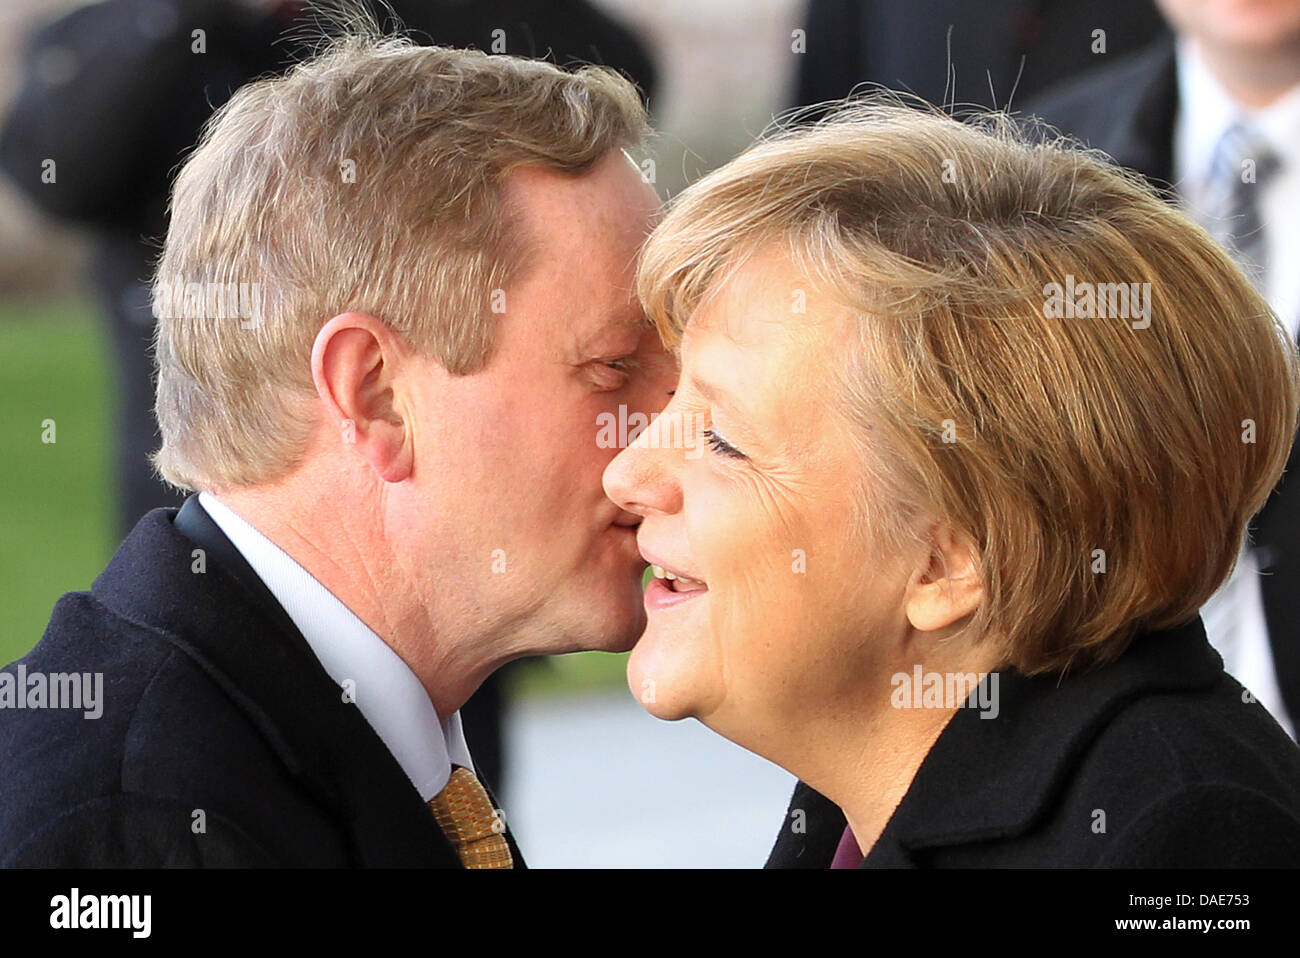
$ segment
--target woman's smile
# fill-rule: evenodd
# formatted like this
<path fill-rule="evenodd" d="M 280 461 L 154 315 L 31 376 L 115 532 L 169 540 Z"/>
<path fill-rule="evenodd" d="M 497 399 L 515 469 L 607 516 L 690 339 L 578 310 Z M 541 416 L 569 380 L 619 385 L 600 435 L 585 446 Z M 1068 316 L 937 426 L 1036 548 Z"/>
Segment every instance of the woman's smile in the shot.
<path fill-rule="evenodd" d="M 642 555 L 650 565 L 651 572 L 653 577 L 646 589 L 644 601 L 648 613 L 673 607 L 705 595 L 708 591 L 708 585 L 700 578 L 686 575 L 675 566 L 668 566 L 642 549 Z"/>

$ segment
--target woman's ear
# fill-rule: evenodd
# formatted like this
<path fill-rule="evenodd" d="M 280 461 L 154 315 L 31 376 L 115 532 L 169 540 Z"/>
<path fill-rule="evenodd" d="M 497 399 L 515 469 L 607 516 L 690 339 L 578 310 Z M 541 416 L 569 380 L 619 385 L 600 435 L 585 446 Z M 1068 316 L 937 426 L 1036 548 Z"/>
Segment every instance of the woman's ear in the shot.
<path fill-rule="evenodd" d="M 400 482 L 410 474 L 413 459 L 410 431 L 395 400 L 394 379 L 399 347 L 390 330 L 374 317 L 360 313 L 346 313 L 334 317 L 324 324 L 315 339 L 311 361 L 317 395 L 337 427 L 339 441 L 353 447 L 384 482 Z"/>
<path fill-rule="evenodd" d="M 923 632 L 935 631 L 955 624 L 973 613 L 984 599 L 984 592 L 975 545 L 965 537 L 956 535 L 947 525 L 935 525 L 927 538 L 930 545 L 929 555 L 917 566 L 907 587 L 906 612 L 912 627 Z"/>

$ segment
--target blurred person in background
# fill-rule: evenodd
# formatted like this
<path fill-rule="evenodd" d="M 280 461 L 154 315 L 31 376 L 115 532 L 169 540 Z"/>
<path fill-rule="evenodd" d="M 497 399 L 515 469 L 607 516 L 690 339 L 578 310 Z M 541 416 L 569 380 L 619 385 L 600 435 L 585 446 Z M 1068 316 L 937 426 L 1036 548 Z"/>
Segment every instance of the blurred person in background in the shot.
<path fill-rule="evenodd" d="M 1026 105 L 1026 110 L 1145 176 L 1224 244 L 1264 295 L 1294 339 L 1300 329 L 1300 221 L 1295 214 L 1300 208 L 1300 0 L 1160 0 L 1159 6 L 1175 32 L 1145 50 L 1067 84 Z M 1208 636 L 1225 658 L 1227 670 L 1257 696 L 1294 738 L 1300 718 L 1300 480 L 1293 475 L 1300 465 L 1293 454 L 1286 474 L 1255 520 L 1233 574 L 1203 611 Z"/>
<path fill-rule="evenodd" d="M 692 717 L 800 778 L 768 864 L 775 867 L 1270 867 L 1300 865 L 1300 751 L 1266 709 L 1225 672 L 1196 612 L 1232 570 L 1244 528 L 1282 473 L 1300 412 L 1300 357 L 1267 304 L 1214 240 L 1140 180 L 1083 151 L 1027 140 L 1004 113 L 973 124 L 891 102 L 865 102 L 764 141 L 681 193 L 642 251 L 636 284 L 645 309 L 682 360 L 678 385 L 665 411 L 606 468 L 605 489 L 619 507 L 643 517 L 637 544 L 655 576 L 644 595 L 649 621 L 628 662 L 629 685 L 649 712 L 668 721 Z M 699 437 L 701 452 L 673 436 Z"/>
<path fill-rule="evenodd" d="M 910 92 L 933 104 L 976 103 L 1004 109 L 1015 91 L 1014 104 L 1065 78 L 1146 44 L 1165 29 L 1151 0 L 909 0 L 808 0 L 806 13 L 807 51 L 798 59 L 795 104 L 810 105 L 847 96 L 859 82 Z"/>
<path fill-rule="evenodd" d="M 116 522 L 120 538 L 152 507 L 180 505 L 185 496 L 158 478 L 147 460 L 160 443 L 153 408 L 150 349 L 155 324 L 147 287 L 167 219 L 167 198 L 172 178 L 207 118 L 246 81 L 277 72 L 306 55 L 318 11 L 301 0 L 106 0 L 85 5 L 35 31 L 28 45 L 23 83 L 0 128 L 0 168 L 35 206 L 58 221 L 88 228 L 96 241 L 90 276 L 98 305 L 110 328 L 114 367 Z M 584 0 L 390 0 L 391 11 L 422 42 L 524 56 L 608 64 L 630 77 L 648 98 L 654 87 L 655 69 L 641 42 L 632 32 Z M 505 768 L 502 718 L 507 670 L 489 677 L 464 712 L 467 735 L 487 778 L 503 788 Z"/>

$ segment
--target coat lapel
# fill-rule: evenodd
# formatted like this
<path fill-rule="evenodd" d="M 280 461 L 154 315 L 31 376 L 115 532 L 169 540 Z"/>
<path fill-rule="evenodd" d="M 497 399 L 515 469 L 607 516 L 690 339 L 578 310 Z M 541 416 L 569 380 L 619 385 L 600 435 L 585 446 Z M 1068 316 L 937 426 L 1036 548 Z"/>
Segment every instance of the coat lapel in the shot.
<path fill-rule="evenodd" d="M 1012 838 L 1025 833 L 1044 815 L 1083 753 L 1115 714 L 1138 696 L 1160 690 L 1210 689 L 1222 676 L 1222 660 L 1207 641 L 1199 617 L 1176 628 L 1139 635 L 1117 662 L 1072 677 L 1028 676 L 1012 671 L 999 673 L 997 718 L 983 718 L 979 709 L 959 708 L 924 760 L 902 800 L 863 863 L 863 867 L 917 867 L 915 852 L 941 847 Z M 842 810 L 802 781 L 795 789 L 782 829 L 767 863 L 768 867 L 828 868 L 846 822 Z M 794 811 L 807 811 L 807 829 L 802 835 L 790 827 Z"/>
<path fill-rule="evenodd" d="M 257 727 L 285 766 L 321 804 L 347 823 L 358 865 L 370 867 L 456 867 L 459 860 L 408 778 L 354 704 L 347 703 L 302 636 L 244 560 L 192 497 L 183 508 L 197 510 L 200 516 L 188 515 L 181 525 L 194 541 L 175 527 L 176 509 L 158 509 L 143 518 L 92 587 L 92 594 L 115 613 L 147 627 L 195 661 Z M 195 545 L 206 551 L 206 571 L 196 571 Z"/>
<path fill-rule="evenodd" d="M 909 789 L 863 866 L 911 864 L 913 853 L 925 849 L 1012 838 L 1026 833 L 1041 819 L 1090 744 L 1118 712 L 1137 697 L 1156 691 L 1181 691 L 1211 688 L 1222 676 L 1222 660 L 1207 642 L 1199 617 L 1176 628 L 1139 635 L 1117 662 L 1065 678 L 1048 675 L 1030 677 L 1013 671 L 1000 673 L 998 717 L 987 720 L 978 709 L 959 709 L 922 764 Z"/>
<path fill-rule="evenodd" d="M 1113 65 L 1068 81 L 1027 106 L 1027 113 L 1036 114 L 1082 141 L 1086 146 L 1103 151 L 1119 165 L 1141 172 L 1156 189 L 1172 199 L 1174 128 L 1179 107 L 1175 45 L 1172 36 L 1166 36 Z"/>

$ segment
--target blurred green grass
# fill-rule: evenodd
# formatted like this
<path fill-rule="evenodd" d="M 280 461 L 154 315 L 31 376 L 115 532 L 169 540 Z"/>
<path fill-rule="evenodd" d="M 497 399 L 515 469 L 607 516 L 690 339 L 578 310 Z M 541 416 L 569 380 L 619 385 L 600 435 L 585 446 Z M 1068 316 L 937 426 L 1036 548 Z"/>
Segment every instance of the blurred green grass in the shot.
<path fill-rule="evenodd" d="M 55 601 L 65 592 L 87 589 L 115 550 L 110 477 L 113 445 L 112 379 L 106 330 L 88 301 L 49 301 L 0 301 L 0 615 L 0 665 L 22 656 L 40 639 Z M 627 655 L 580 653 L 527 662 L 509 673 L 513 693 L 528 696 L 572 693 L 623 685 Z M 55 443 L 42 442 L 45 420 L 54 420 Z"/>
<path fill-rule="evenodd" d="M 111 555 L 113 544 L 109 478 L 112 422 L 106 333 L 85 301 L 39 302 L 0 302 L 0 484 L 0 595 L 3 599 L 4 629 L 0 637 L 0 660 L 7 662 L 27 652 L 42 634 L 54 601 L 65 592 L 87 588 Z M 42 443 L 43 422 L 54 419 L 55 443 Z"/>

